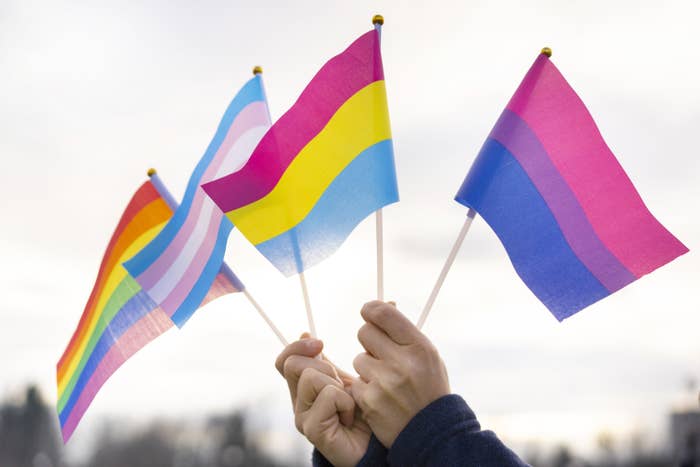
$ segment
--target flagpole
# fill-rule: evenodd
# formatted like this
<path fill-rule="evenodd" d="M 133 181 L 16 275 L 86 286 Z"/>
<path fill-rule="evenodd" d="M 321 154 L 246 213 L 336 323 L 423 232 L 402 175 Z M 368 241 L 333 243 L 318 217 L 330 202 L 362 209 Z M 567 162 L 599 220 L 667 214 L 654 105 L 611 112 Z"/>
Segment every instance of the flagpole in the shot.
<path fill-rule="evenodd" d="M 315 324 L 312 312 L 310 300 L 308 290 L 305 279 L 304 272 L 302 271 L 298 273 L 298 274 L 303 295 L 307 317 L 307 319 L 309 326 L 309 331 L 312 338 L 316 338 L 317 337 Z"/>
<path fill-rule="evenodd" d="M 421 329 L 426 320 L 429 313 L 434 303 L 448 273 L 467 234 L 476 215 L 476 211 L 471 208 L 469 208 L 466 219 L 439 275 L 426 304 L 417 322 L 417 328 Z"/>
<path fill-rule="evenodd" d="M 383 215 L 382 208 L 380 208 L 375 212 L 376 228 L 376 246 L 377 294 L 377 299 L 383 301 L 384 299 L 384 284 L 383 239 Z M 381 42 L 381 31 L 384 20 L 383 16 L 378 14 L 373 17 L 372 22 Z"/>
<path fill-rule="evenodd" d="M 154 168 L 150 168 L 147 172 L 151 182 L 173 212 L 176 211 L 179 205 L 162 181 Z M 284 347 L 289 344 L 277 327 L 267 315 L 262 308 L 254 299 L 247 289 L 243 286 L 243 293 L 276 335 Z M 226 262 L 222 262 L 222 266 L 220 270 L 232 284 L 241 283 L 235 276 Z"/>
<path fill-rule="evenodd" d="M 288 344 L 288 342 L 280 331 L 273 322 L 268 316 L 257 302 L 248 291 L 247 289 L 244 289 L 243 292 L 246 297 L 249 301 L 254 307 L 272 330 L 276 335 L 282 344 L 285 348 Z"/>

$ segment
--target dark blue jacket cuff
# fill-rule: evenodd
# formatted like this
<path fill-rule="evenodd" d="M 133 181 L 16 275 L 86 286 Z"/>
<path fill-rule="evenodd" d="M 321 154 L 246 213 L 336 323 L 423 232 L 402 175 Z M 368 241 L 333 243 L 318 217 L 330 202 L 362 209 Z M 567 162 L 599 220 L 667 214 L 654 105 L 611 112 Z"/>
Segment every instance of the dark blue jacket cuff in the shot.
<path fill-rule="evenodd" d="M 368 447 L 366 452 L 357 465 L 357 467 L 379 467 L 388 465 L 386 461 L 387 451 L 385 447 L 378 441 L 376 437 L 372 434 L 369 441 Z M 312 455 L 312 465 L 315 467 L 332 467 L 332 464 L 315 448 Z"/>
<path fill-rule="evenodd" d="M 389 466 L 468 466 L 491 467 L 522 466 L 526 465 L 490 431 L 482 431 L 474 413 L 459 395 L 447 395 L 431 403 L 417 414 L 407 425 L 397 438 L 388 453 L 387 459 Z"/>

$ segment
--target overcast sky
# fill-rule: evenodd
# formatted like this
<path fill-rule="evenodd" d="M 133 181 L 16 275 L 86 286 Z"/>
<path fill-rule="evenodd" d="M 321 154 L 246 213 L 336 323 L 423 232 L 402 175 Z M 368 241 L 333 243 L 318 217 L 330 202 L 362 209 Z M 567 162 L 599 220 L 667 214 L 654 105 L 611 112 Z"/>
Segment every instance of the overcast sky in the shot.
<path fill-rule="evenodd" d="M 700 237 L 697 137 L 700 120 L 699 3 L 691 1 L 441 1 L 367 1 L 89 2 L 6 0 L 0 3 L 0 199 L 3 214 L 0 232 L 0 315 L 0 393 L 19 390 L 26 382 L 37 381 L 51 402 L 55 402 L 55 365 L 80 318 L 107 242 L 128 199 L 153 165 L 177 198 L 181 196 L 192 169 L 207 146 L 226 105 L 257 64 L 262 65 L 273 120 L 292 104 L 318 67 L 371 27 L 372 14 L 385 15 L 382 46 L 402 202 L 385 210 L 386 291 L 406 314 L 416 319 L 467 212 L 452 199 L 487 134 L 542 46 L 553 48 L 552 59 L 586 103 L 605 137 L 651 210 L 692 252 L 559 324 L 519 280 L 495 235 L 477 218 L 425 328 L 447 362 L 453 391 L 463 395 L 485 424 L 514 445 L 567 442 L 585 448 L 603 430 L 624 437 L 641 428 L 653 441 L 665 434 L 665 417 L 678 398 L 687 377 L 700 378 L 700 303 L 697 292 L 700 264 L 696 251 Z M 260 427 L 281 449 L 296 441 L 285 385 L 272 366 L 280 344 L 241 295 L 223 297 L 198 312 L 182 331 L 170 331 L 129 361 L 102 389 L 68 447 L 74 451 L 91 436 L 88 427 L 104 416 L 195 416 L 245 405 L 266 420 Z M 346 369 L 360 348 L 354 336 L 361 323 L 359 308 L 374 295 L 374 223 L 369 219 L 356 230 L 337 254 L 306 273 L 318 328 L 330 355 Z M 306 329 L 303 305 L 296 278 L 285 279 L 235 231 L 228 242 L 227 260 L 290 340 Z"/>

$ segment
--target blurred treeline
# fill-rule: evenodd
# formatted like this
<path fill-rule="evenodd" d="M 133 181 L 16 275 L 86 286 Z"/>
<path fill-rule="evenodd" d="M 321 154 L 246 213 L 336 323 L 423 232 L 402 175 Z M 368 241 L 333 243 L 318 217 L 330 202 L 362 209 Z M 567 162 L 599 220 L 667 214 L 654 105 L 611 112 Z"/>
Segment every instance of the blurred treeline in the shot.
<path fill-rule="evenodd" d="M 84 462 L 68 462 L 63 456 L 57 419 L 54 409 L 46 404 L 35 387 L 30 387 L 19 397 L 0 401 L 0 467 L 235 467 L 239 466 L 266 467 L 299 466 L 299 462 L 295 460 L 283 463 L 273 459 L 248 438 L 246 418 L 242 411 L 210 418 L 195 426 L 184 426 L 181 422 L 161 421 L 138 430 L 124 430 L 115 425 L 102 431 Z M 620 451 L 609 434 L 598 439 L 600 453 L 593 459 L 586 459 L 576 454 L 573 449 L 563 446 L 544 455 L 534 448 L 522 456 L 535 467 L 697 467 L 672 461 L 672 453 L 656 451 L 641 440 Z"/>
<path fill-rule="evenodd" d="M 251 441 L 246 433 L 246 418 L 242 411 L 210 418 L 194 426 L 184 426 L 182 422 L 168 421 L 157 422 L 141 429 L 124 429 L 118 424 L 108 424 L 102 429 L 84 462 L 70 462 L 63 457 L 63 448 L 55 408 L 48 405 L 43 401 L 36 387 L 31 386 L 21 396 L 0 401 L 0 467 L 236 467 L 240 466 L 263 467 L 299 467 L 299 462 L 281 462 L 274 460 Z"/>

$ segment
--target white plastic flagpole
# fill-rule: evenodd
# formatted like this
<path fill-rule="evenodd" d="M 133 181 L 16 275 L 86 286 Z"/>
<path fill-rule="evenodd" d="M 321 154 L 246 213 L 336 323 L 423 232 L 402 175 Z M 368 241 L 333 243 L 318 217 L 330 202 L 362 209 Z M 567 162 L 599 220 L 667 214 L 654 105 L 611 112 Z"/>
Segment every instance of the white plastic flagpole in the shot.
<path fill-rule="evenodd" d="M 272 321 L 267 315 L 262 308 L 252 296 L 246 288 L 242 291 L 249 301 L 254 307 L 272 330 L 276 334 L 282 345 L 286 347 L 288 343 L 284 336 Z"/>
<path fill-rule="evenodd" d="M 153 168 L 148 170 L 147 174 L 156 189 L 166 202 L 173 212 L 178 209 L 178 204 L 157 174 L 157 171 Z M 276 335 L 284 347 L 289 344 L 277 327 L 267 315 L 262 308 L 254 299 L 245 287 L 243 293 Z M 227 276 L 232 283 L 236 283 L 235 276 L 227 264 L 223 261 L 222 265 L 221 272 Z"/>
<path fill-rule="evenodd" d="M 377 246 L 376 250 L 377 272 L 377 299 L 383 301 L 384 299 L 384 276 L 383 253 L 383 221 L 382 208 L 380 208 L 375 212 L 376 224 L 376 242 Z M 381 29 L 384 22 L 383 16 L 379 15 L 375 15 L 372 20 L 374 27 L 378 34 L 380 40 L 381 42 Z"/>
<path fill-rule="evenodd" d="M 376 211 L 376 228 L 377 258 L 377 299 L 383 301 L 384 299 L 383 255 L 383 221 L 382 210 L 381 208 Z"/>
<path fill-rule="evenodd" d="M 429 313 L 435 301 L 445 279 L 468 232 L 476 213 L 471 207 L 468 211 L 467 216 L 460 232 L 452 248 L 436 282 L 425 306 L 418 320 L 417 325 L 418 329 L 421 329 L 426 320 Z"/>
<path fill-rule="evenodd" d="M 312 339 L 317 337 L 315 325 L 312 312 L 310 300 L 306 283 L 304 273 L 303 271 L 298 274 L 300 281 L 302 291 L 303 295 L 309 328 Z"/>

